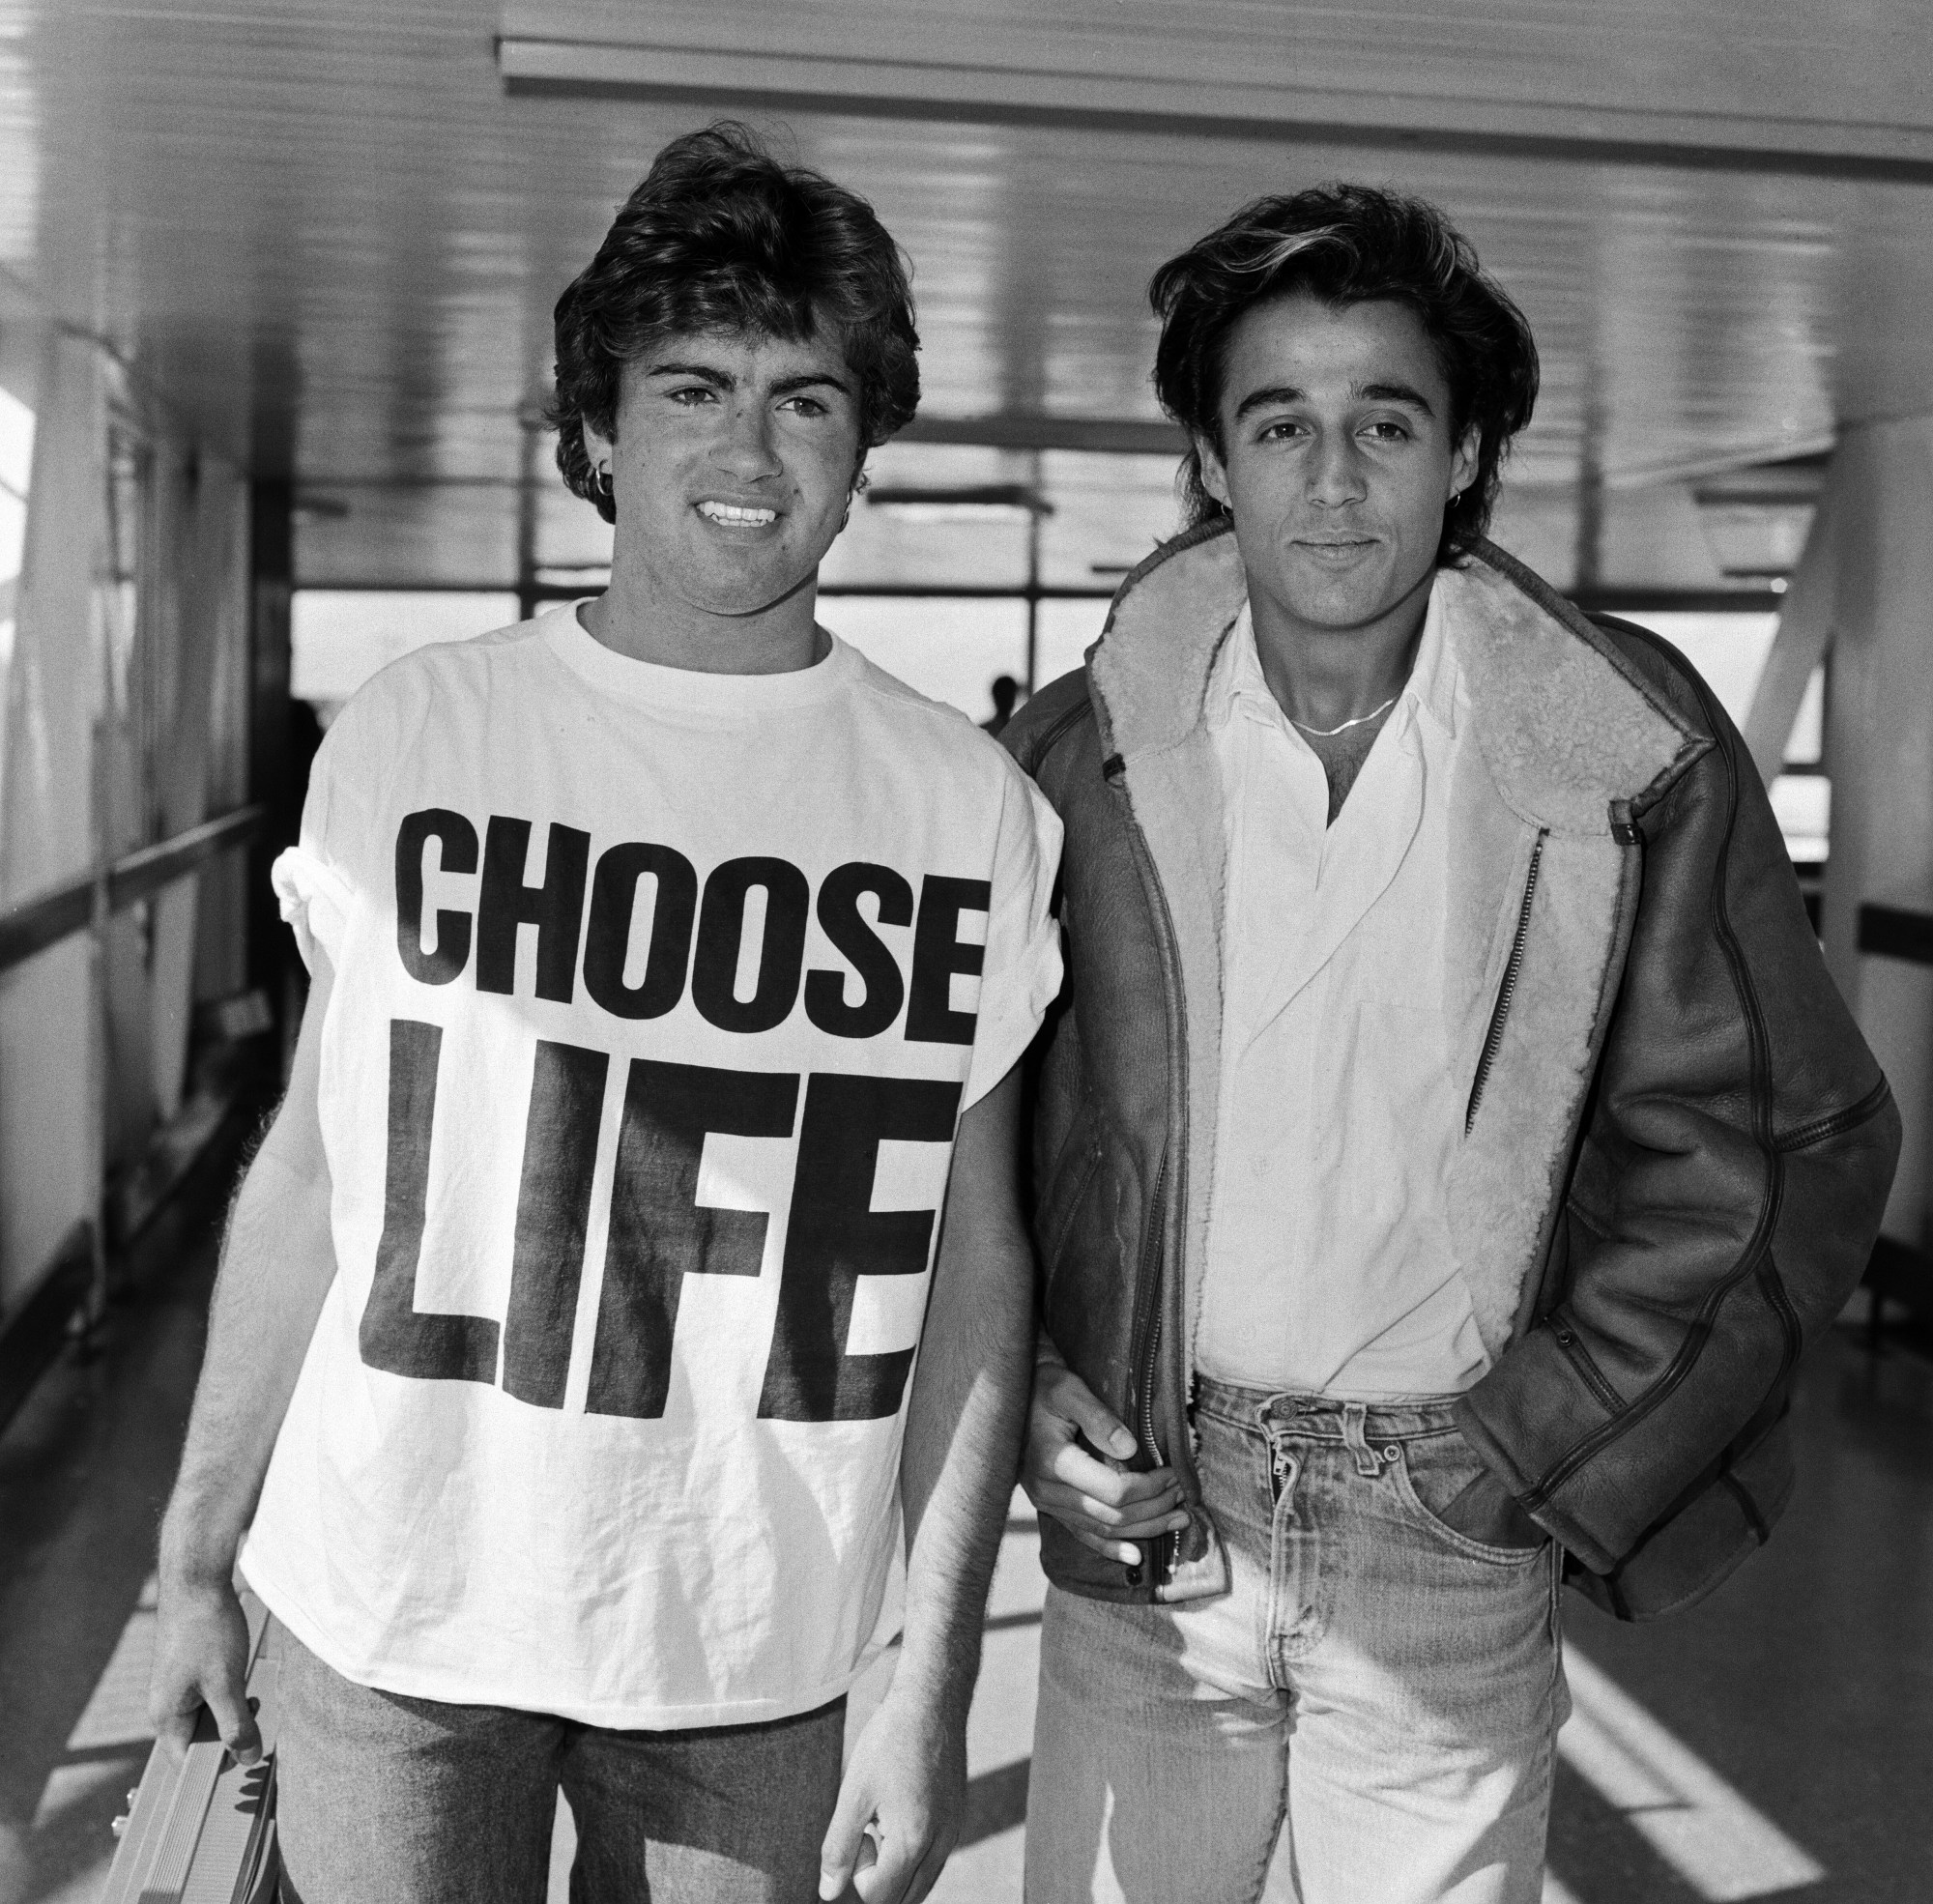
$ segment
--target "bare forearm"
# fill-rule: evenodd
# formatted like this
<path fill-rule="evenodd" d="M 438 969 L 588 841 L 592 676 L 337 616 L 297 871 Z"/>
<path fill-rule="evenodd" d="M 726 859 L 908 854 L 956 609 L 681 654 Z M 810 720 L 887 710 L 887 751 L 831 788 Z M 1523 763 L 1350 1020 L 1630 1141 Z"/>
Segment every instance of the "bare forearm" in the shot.
<path fill-rule="evenodd" d="M 956 1246 L 959 1256 L 972 1251 L 973 1262 L 949 1261 L 956 1249 L 942 1249 L 931 1316 L 909 1410 L 901 1486 L 909 1538 L 904 1649 L 898 1674 L 962 1715 L 976 1674 L 985 1602 L 1016 1476 L 1025 1423 L 1032 1364 L 1031 1257 L 1017 1222 L 975 1226 Z"/>
<path fill-rule="evenodd" d="M 330 1227 L 328 1180 L 290 1167 L 271 1141 L 251 1167 L 234 1205 L 211 1314 L 209 1340 L 177 1482 L 162 1527 L 160 1561 L 163 1575 L 174 1579 L 227 1578 L 256 1501 L 275 1440 L 335 1268 Z"/>

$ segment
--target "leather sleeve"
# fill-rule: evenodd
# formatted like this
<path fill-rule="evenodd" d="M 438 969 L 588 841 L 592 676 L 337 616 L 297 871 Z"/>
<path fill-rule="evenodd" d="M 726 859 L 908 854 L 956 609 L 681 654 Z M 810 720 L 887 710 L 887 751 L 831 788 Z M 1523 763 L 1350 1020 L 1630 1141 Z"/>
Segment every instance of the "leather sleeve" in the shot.
<path fill-rule="evenodd" d="M 1763 787 L 1735 729 L 1689 667 L 1654 637 L 1627 627 L 1614 631 L 1629 660 L 1716 743 L 1650 809 L 1637 815 L 1643 870 L 1623 983 L 1609 1018 L 1535 1320 L 1461 1403 L 1463 1429 L 1523 1505 L 1592 1570 L 1608 1572 L 1679 1503 L 1706 1484 L 1749 1425 L 1775 1416 L 1803 1340 L 1835 1316 L 1865 1266 L 1896 1161 L 1901 1127 L 1884 1078 L 1827 973 Z"/>
<path fill-rule="evenodd" d="M 1070 1008 L 1073 972 L 1070 961 L 1060 995 L 1052 1007 L 1026 1057 L 1024 1167 L 1028 1212 L 1038 1233 L 1042 1201 L 1050 1190 L 1053 1166 L 1064 1144 L 1078 1099 L 1082 1066 L 1077 1025 Z M 1066 823 L 1068 816 L 1065 760 L 1054 759 L 1054 751 L 1087 711 L 1084 677 L 1079 672 L 1062 677 L 1035 694 L 1002 731 L 1000 739 Z M 1053 910 L 1065 926 L 1064 861 L 1061 887 L 1056 889 Z"/>

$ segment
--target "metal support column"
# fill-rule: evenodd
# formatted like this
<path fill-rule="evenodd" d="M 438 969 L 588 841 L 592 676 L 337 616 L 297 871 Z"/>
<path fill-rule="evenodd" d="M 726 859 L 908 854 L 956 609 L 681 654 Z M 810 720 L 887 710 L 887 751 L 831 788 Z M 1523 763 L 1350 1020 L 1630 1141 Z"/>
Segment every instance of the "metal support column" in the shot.
<path fill-rule="evenodd" d="M 1933 966 L 1904 955 L 1887 921 L 1933 914 L 1933 418 L 1916 418 L 1853 428 L 1833 455 L 1817 517 L 1746 731 L 1762 773 L 1775 772 L 1804 681 L 1830 646 L 1831 661 L 1824 764 L 1832 781 L 1831 845 L 1822 898 L 1821 935 L 1830 967 L 1892 1084 L 1905 1126 L 1904 1147 L 1885 1223 L 1886 1236 L 1919 1251 L 1933 1247 Z"/>
<path fill-rule="evenodd" d="M 279 1009 L 287 1000 L 291 949 L 269 880 L 269 869 L 276 853 L 298 837 L 300 820 L 299 794 L 290 770 L 291 613 L 294 576 L 293 487 L 282 480 L 257 480 L 250 485 L 249 533 L 249 800 L 266 811 L 265 832 L 249 855 L 248 925 L 248 977 Z"/>

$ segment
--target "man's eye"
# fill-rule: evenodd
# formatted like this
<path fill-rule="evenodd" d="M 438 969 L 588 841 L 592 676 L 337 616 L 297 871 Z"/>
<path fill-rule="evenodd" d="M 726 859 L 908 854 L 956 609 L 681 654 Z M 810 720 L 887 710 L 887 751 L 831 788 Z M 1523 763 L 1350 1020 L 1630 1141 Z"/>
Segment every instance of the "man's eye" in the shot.
<path fill-rule="evenodd" d="M 672 402 L 687 407 L 695 407 L 699 404 L 711 401 L 716 393 L 706 386 L 676 388 L 667 393 Z"/>
<path fill-rule="evenodd" d="M 814 418 L 828 415 L 828 406 L 821 400 L 807 395 L 798 395 L 788 399 L 781 407 L 793 410 L 800 416 Z"/>
<path fill-rule="evenodd" d="M 1368 425 L 1368 433 L 1383 441 L 1389 442 L 1407 441 L 1412 433 L 1404 423 L 1392 419 L 1380 419 Z"/>
<path fill-rule="evenodd" d="M 1257 435 L 1257 442 L 1281 441 L 1303 433 L 1304 427 L 1298 418 L 1280 418 L 1263 425 Z"/>

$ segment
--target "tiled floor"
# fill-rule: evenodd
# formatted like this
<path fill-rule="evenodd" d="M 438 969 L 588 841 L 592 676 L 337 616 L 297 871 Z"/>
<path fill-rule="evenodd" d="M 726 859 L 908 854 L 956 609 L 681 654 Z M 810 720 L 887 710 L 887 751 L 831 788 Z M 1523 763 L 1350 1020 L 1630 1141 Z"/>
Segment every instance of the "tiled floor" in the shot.
<path fill-rule="evenodd" d="M 1842 1329 L 1807 1360 L 1797 1414 L 1803 1466 L 1799 1494 L 1774 1544 L 1706 1605 L 1654 1628 L 1623 1628 L 1572 1601 L 1571 1672 L 1577 1712 L 1563 1736 L 1545 1904 L 1655 1904 L 1779 1896 L 1813 1904 L 1929 1904 L 1933 1899 L 1933 1360 L 1895 1344 L 1874 1360 L 1856 1334 Z M 112 1850 L 107 1828 L 145 1754 L 143 1709 L 153 1530 L 176 1457 L 214 1260 L 208 1236 L 183 1233 L 173 1266 L 123 1318 L 107 1354 L 90 1367 L 59 1370 L 0 1440 L 0 1904 L 92 1904 Z M 943 1904 L 1018 1904 L 1041 1586 L 1031 1515 L 1017 1498 L 996 1577 L 970 1738 L 971 1805 L 967 1836 L 934 1895 Z M 883 1682 L 889 1659 L 854 1693 L 855 1725 Z"/>

